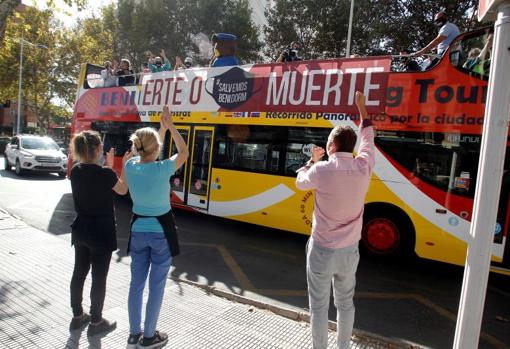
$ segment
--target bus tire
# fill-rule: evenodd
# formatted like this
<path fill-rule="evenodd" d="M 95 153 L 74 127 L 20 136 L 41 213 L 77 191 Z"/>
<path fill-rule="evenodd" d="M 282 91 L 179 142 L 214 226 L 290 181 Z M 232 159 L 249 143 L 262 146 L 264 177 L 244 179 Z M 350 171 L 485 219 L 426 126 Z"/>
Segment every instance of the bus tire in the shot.
<path fill-rule="evenodd" d="M 414 255 L 415 243 L 415 230 L 411 220 L 405 212 L 396 206 L 384 204 L 374 204 L 366 206 L 363 219 L 362 238 L 362 248 L 372 255 L 384 257 L 409 257 Z"/>

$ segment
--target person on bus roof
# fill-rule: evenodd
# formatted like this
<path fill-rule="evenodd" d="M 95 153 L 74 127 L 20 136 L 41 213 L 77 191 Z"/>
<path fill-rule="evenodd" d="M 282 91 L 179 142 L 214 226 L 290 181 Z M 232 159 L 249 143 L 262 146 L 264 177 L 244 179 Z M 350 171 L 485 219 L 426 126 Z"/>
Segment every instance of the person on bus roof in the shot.
<path fill-rule="evenodd" d="M 415 56 L 420 56 L 430 51 L 437 46 L 437 53 L 439 57 L 434 58 L 429 65 L 427 69 L 435 65 L 451 43 L 460 33 L 459 28 L 454 24 L 448 21 L 447 15 L 443 12 L 438 12 L 434 18 L 434 22 L 435 26 L 439 28 L 439 32 L 436 38 L 423 48 L 415 53 Z"/>
<path fill-rule="evenodd" d="M 210 66 L 215 67 L 230 66 L 239 65 L 239 62 L 236 56 L 237 46 L 237 36 L 232 34 L 224 33 L 218 33 L 212 35 L 212 42 L 214 46 L 214 53 L 211 62 Z"/>
<path fill-rule="evenodd" d="M 311 315 L 312 348 L 328 348 L 328 315 L 331 285 L 334 290 L 334 303 L 337 310 L 337 344 L 339 349 L 349 349 L 353 329 L 355 310 L 353 300 L 356 278 L 355 276 L 359 260 L 358 244 L 362 234 L 363 216 L 366 195 L 375 163 L 374 129 L 365 106 L 365 96 L 360 92 L 356 92 L 355 102 L 359 110 L 361 121 L 359 130 L 361 139 L 357 154 L 353 156 L 357 138 L 355 131 L 349 126 L 336 126 L 329 135 L 326 149 L 314 147 L 309 161 L 297 171 L 296 187 L 301 190 L 315 190 L 315 204 L 311 236 L 306 247 L 306 268 L 310 311 Z M 327 151 L 329 157 L 328 161 L 320 161 Z"/>
<path fill-rule="evenodd" d="M 148 65 L 152 73 L 160 72 L 165 71 L 169 71 L 172 69 L 171 64 L 167 57 L 164 49 L 161 49 L 160 54 L 160 56 L 154 56 L 149 50 L 149 61 Z"/>
<path fill-rule="evenodd" d="M 115 72 L 117 69 L 117 63 L 115 60 L 112 68 L 112 63 L 109 61 L 105 61 L 104 64 L 104 68 L 101 72 L 101 77 L 103 80 L 103 87 L 112 87 L 117 86 L 117 77 L 115 76 Z"/>
<path fill-rule="evenodd" d="M 155 129 L 148 127 L 136 130 L 130 137 L 133 149 L 138 156 L 132 158 L 126 162 L 125 167 L 126 178 L 133 204 L 133 214 L 130 237 L 128 248 L 131 254 L 131 280 L 128 299 L 128 308 L 130 333 L 128 339 L 128 347 L 151 348 L 160 347 L 166 344 L 168 340 L 168 334 L 155 330 L 162 303 L 167 276 L 173 257 L 179 254 L 179 247 L 174 219 L 170 203 L 170 178 L 185 162 L 188 157 L 188 149 L 186 143 L 174 125 L 168 107 L 164 106 L 161 118 L 159 134 Z M 167 129 L 169 131 L 177 150 L 176 154 L 169 158 L 158 160 Z M 143 333 L 141 326 L 143 293 L 147 276 L 149 276 L 149 294 L 146 307 Z"/>
<path fill-rule="evenodd" d="M 120 64 L 120 68 L 115 72 L 116 76 L 118 76 L 118 86 L 130 86 L 135 84 L 135 77 L 134 72 L 130 67 L 130 61 L 127 59 L 122 59 Z"/>

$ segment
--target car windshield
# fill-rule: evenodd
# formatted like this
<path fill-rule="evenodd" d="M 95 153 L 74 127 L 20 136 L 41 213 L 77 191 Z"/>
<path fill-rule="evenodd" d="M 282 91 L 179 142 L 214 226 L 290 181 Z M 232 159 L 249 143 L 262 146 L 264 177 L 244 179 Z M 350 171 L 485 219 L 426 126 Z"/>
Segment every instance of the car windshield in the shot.
<path fill-rule="evenodd" d="M 25 149 L 30 149 L 51 150 L 58 150 L 60 149 L 56 142 L 50 139 L 44 138 L 37 138 L 33 137 L 35 138 L 23 138 L 22 141 L 22 147 Z"/>

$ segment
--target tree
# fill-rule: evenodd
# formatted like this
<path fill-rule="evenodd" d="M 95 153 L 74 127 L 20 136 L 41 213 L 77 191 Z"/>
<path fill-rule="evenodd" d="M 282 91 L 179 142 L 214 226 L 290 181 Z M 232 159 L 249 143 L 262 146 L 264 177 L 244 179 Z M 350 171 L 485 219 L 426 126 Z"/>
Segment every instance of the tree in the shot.
<path fill-rule="evenodd" d="M 383 54 L 389 52 L 398 52 L 399 48 L 420 49 L 438 35 L 433 23 L 434 14 L 445 10 L 452 20 L 464 31 L 475 25 L 473 16 L 476 12 L 477 0 L 456 1 L 452 0 L 430 1 L 408 0 L 364 0 L 355 2 L 351 52 L 363 55 Z M 264 29 L 266 36 L 265 54 L 274 59 L 291 41 L 298 40 L 304 44 L 304 58 L 331 57 L 341 57 L 345 55 L 350 5 L 350 0 L 275 0 L 273 5 L 266 10 L 268 24 Z"/>
<path fill-rule="evenodd" d="M 21 4 L 21 0 L 3 0 L 0 4 L 0 47 L 2 47 L 3 40 L 7 22 L 8 18 L 13 15 L 16 8 Z M 88 0 L 63 0 L 66 4 L 70 6 L 75 5 L 78 7 L 78 10 L 82 10 L 85 6 Z M 54 2 L 51 0 L 47 0 L 47 6 L 54 6 Z"/>
<path fill-rule="evenodd" d="M 115 59 L 114 50 L 116 46 L 118 31 L 118 23 L 116 17 L 116 8 L 113 4 L 102 8 L 100 18 L 94 16 L 80 20 L 71 28 L 62 29 L 58 37 L 58 43 L 56 52 L 54 58 L 54 67 L 53 74 L 58 79 L 58 83 L 54 85 L 54 92 L 59 99 L 66 102 L 68 108 L 72 108 L 74 104 L 77 82 L 82 63 L 96 63 L 102 65 L 104 61 Z"/>
<path fill-rule="evenodd" d="M 17 99 L 18 91 L 18 81 L 20 46 L 20 38 L 35 44 L 44 45 L 45 49 L 34 47 L 28 44 L 24 45 L 22 92 L 22 97 L 24 105 L 33 111 L 41 125 L 47 125 L 49 120 L 46 114 L 40 112 L 50 105 L 54 96 L 55 86 L 59 82 L 53 74 L 54 62 L 53 58 L 55 54 L 59 35 L 60 25 L 53 16 L 51 11 L 39 11 L 34 8 L 28 8 L 22 13 L 17 13 L 8 20 L 5 27 L 5 40 L 4 47 L 0 52 L 0 79 L 3 83 L 0 92 L 0 100 Z"/>
<path fill-rule="evenodd" d="M 258 36 L 257 29 L 251 19 L 251 10 L 247 0 L 198 0 L 194 1 L 176 0 L 153 0 L 147 1 L 119 0 L 118 5 L 119 39 L 119 54 L 130 58 L 137 68 L 147 61 L 147 51 L 151 51 L 155 54 L 159 53 L 160 49 L 165 49 L 168 58 L 172 60 L 176 55 L 183 56 L 194 56 L 199 63 L 204 64 L 209 61 L 209 57 L 202 55 L 193 41 L 194 35 L 202 33 L 202 37 L 210 38 L 214 32 L 228 32 L 238 35 L 238 56 L 242 61 L 251 62 L 258 59 L 261 46 Z"/>

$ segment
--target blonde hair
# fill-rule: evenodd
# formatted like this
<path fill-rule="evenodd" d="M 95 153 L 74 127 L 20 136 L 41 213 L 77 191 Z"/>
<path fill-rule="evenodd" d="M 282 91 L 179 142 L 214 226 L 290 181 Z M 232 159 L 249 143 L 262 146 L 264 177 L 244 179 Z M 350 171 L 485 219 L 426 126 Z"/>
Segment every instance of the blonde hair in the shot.
<path fill-rule="evenodd" d="M 71 149 L 74 159 L 81 162 L 89 162 L 93 161 L 96 155 L 96 150 L 100 147 L 101 143 L 101 138 L 99 132 L 87 130 L 74 135 L 74 136 L 71 142 Z"/>
<path fill-rule="evenodd" d="M 133 145 L 133 150 L 143 158 L 144 157 L 152 155 L 155 153 L 159 153 L 162 144 L 159 138 L 158 132 L 154 128 L 148 127 L 137 129 L 129 138 Z"/>

